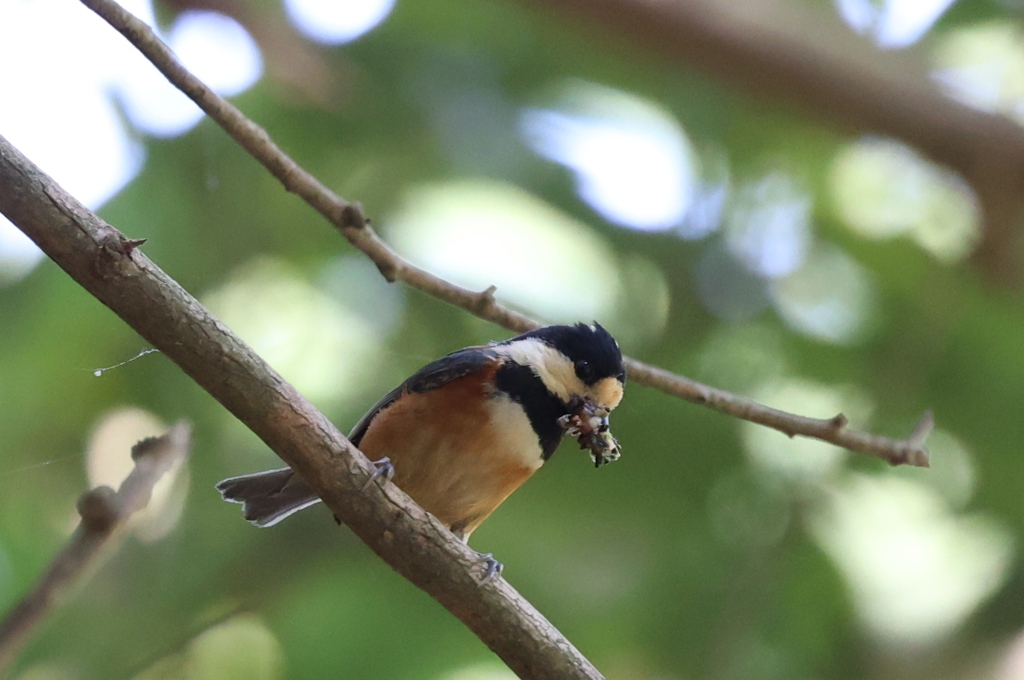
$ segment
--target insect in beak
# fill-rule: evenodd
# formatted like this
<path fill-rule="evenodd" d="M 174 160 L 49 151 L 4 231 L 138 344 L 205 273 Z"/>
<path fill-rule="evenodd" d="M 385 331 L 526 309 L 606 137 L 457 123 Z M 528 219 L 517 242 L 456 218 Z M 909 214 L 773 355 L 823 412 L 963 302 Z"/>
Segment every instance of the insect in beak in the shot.
<path fill-rule="evenodd" d="M 617 441 L 610 431 L 609 411 L 587 398 L 575 397 L 569 403 L 570 413 L 560 417 L 558 422 L 566 431 L 568 435 L 577 438 L 581 449 L 590 449 L 591 458 L 597 468 L 619 459 L 621 455 L 621 450 Z"/>

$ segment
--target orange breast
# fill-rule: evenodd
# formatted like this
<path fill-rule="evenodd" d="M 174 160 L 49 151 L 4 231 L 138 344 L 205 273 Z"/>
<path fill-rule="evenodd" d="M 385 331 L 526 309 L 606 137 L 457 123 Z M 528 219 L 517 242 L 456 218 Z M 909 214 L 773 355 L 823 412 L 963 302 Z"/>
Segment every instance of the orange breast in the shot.
<path fill-rule="evenodd" d="M 424 393 L 408 393 L 377 415 L 370 424 L 359 447 L 372 461 L 387 456 L 395 467 L 395 483 L 464 540 L 517 488 L 542 464 L 540 445 L 525 414 L 519 406 L 487 392 L 484 381 L 493 376 L 493 370 L 459 378 L 439 389 Z"/>

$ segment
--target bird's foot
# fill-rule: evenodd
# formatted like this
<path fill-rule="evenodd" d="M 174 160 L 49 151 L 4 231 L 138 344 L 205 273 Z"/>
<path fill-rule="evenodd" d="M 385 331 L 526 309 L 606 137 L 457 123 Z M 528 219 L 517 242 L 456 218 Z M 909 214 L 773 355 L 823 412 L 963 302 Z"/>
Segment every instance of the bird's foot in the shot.
<path fill-rule="evenodd" d="M 363 492 L 373 483 L 377 480 L 382 478 L 386 481 L 391 481 L 395 474 L 395 468 L 388 457 L 384 457 L 380 459 L 372 462 L 375 469 L 362 488 Z"/>
<path fill-rule="evenodd" d="M 483 568 L 483 571 L 480 577 L 480 585 L 484 584 L 496 577 L 501 575 L 505 566 L 495 559 L 491 553 L 477 553 L 478 557 Z"/>

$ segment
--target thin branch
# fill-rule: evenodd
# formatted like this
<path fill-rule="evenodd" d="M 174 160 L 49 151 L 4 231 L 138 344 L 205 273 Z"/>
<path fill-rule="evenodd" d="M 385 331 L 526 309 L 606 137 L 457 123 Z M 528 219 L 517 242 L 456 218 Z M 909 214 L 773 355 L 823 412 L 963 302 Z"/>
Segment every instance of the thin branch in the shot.
<path fill-rule="evenodd" d="M 480 583 L 480 557 L 392 483 L 370 485 L 364 492 L 361 488 L 374 472 L 374 467 L 324 416 L 176 282 L 154 264 L 122 234 L 75 200 L 0 136 L 0 211 L 82 286 L 113 311 L 235 415 L 308 482 L 334 514 L 396 571 L 432 596 L 458 618 L 521 677 L 542 680 L 593 680 L 604 676 L 502 577 Z"/>
<path fill-rule="evenodd" d="M 642 376 L 647 384 L 696 404 L 706 405 L 727 414 L 776 429 L 791 437 L 802 436 L 814 438 L 840 446 L 850 450 L 876 456 L 894 465 L 930 466 L 925 441 L 935 425 L 931 411 L 925 412 L 912 434 L 907 438 L 899 440 L 849 429 L 847 419 L 841 412 L 832 418 L 822 419 L 799 416 L 762 405 L 754 401 L 680 377 L 664 370 L 629 359 L 627 363 L 630 377 Z"/>
<path fill-rule="evenodd" d="M 104 486 L 90 490 L 81 496 L 77 505 L 82 520 L 65 546 L 57 555 L 36 587 L 16 604 L 0 624 L 0 673 L 13 662 L 24 644 L 48 612 L 60 602 L 61 596 L 80 580 L 112 536 L 125 525 L 129 518 L 148 504 L 155 484 L 178 462 L 186 458 L 191 448 L 191 427 L 180 421 L 161 437 L 143 440 L 134 446 L 131 453 L 135 466 L 116 492 Z"/>
<path fill-rule="evenodd" d="M 247 151 L 270 171 L 288 191 L 297 194 L 333 224 L 348 241 L 371 259 L 389 282 L 400 281 L 432 296 L 513 331 L 522 332 L 538 327 L 539 322 L 495 302 L 493 286 L 480 293 L 459 287 L 413 265 L 401 257 L 376 235 L 359 205 L 349 202 L 332 192 L 279 148 L 266 131 L 249 119 L 238 109 L 215 93 L 180 64 L 170 49 L 143 23 L 112 0 L 81 0 L 84 4 L 104 18 L 153 63 L 170 82 L 185 93 Z M 923 442 L 913 438 L 895 439 L 849 429 L 842 413 L 830 419 L 816 419 L 783 412 L 719 389 L 713 388 L 628 357 L 626 361 L 631 380 L 717 411 L 776 429 L 788 435 L 814 438 L 858 452 L 876 456 L 892 464 L 928 465 L 928 453 Z"/>

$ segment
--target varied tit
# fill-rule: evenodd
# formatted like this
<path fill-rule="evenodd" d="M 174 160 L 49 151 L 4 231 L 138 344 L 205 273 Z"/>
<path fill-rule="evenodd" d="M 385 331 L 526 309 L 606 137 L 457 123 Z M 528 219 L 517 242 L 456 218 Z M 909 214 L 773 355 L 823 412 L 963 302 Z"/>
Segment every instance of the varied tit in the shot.
<path fill-rule="evenodd" d="M 567 430 L 578 436 L 588 421 L 605 435 L 601 444 L 612 461 L 619 455 L 607 428 L 606 416 L 621 400 L 626 376 L 618 343 L 597 323 L 544 327 L 499 343 L 462 349 L 425 366 L 384 397 L 356 425 L 348 438 L 422 508 L 430 512 L 463 541 L 553 454 Z M 243 504 L 243 516 L 256 526 L 267 527 L 321 500 L 290 467 L 223 480 L 216 486 L 225 500 Z M 590 443 L 597 464 L 603 462 L 596 443 Z"/>

